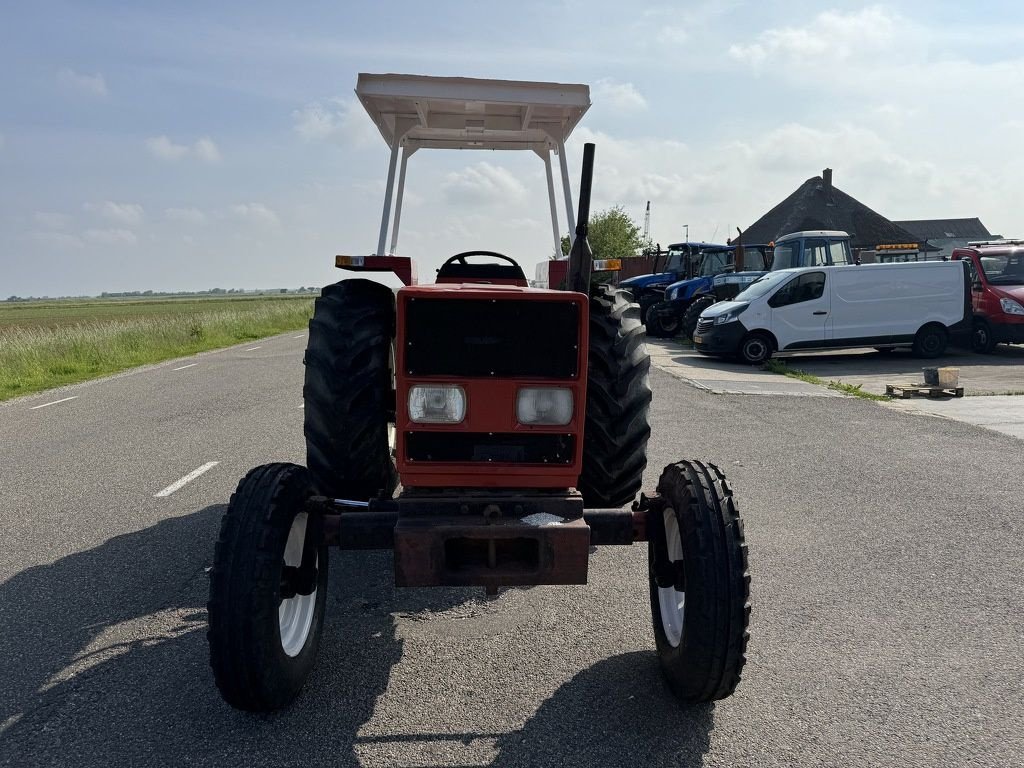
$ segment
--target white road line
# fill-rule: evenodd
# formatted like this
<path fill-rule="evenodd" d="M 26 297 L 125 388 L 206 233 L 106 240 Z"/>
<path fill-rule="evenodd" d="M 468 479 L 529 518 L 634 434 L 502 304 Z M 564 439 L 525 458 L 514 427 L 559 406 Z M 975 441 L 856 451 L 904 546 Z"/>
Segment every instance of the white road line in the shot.
<path fill-rule="evenodd" d="M 303 405 L 299 405 L 298 408 L 299 409 L 304 409 L 304 403 Z"/>
<path fill-rule="evenodd" d="M 305 334 L 300 334 L 293 337 L 295 339 L 300 339 L 305 338 Z"/>
<path fill-rule="evenodd" d="M 75 399 L 80 396 L 72 396 L 55 401 L 31 407 L 31 410 L 43 408 L 60 403 L 68 401 Z"/>
<path fill-rule="evenodd" d="M 185 365 L 177 368 L 171 369 L 174 371 L 178 371 L 193 367 L 198 365 L 198 363 L 193 363 L 191 364 Z"/>
<path fill-rule="evenodd" d="M 199 467 L 165 488 L 154 495 L 155 499 L 169 496 L 181 488 L 188 483 L 197 478 L 218 464 L 218 461 L 211 461 Z"/>
<path fill-rule="evenodd" d="M 262 346 L 263 345 L 259 345 L 252 347 L 245 350 L 243 351 L 247 351 L 247 352 L 256 350 L 261 348 Z"/>

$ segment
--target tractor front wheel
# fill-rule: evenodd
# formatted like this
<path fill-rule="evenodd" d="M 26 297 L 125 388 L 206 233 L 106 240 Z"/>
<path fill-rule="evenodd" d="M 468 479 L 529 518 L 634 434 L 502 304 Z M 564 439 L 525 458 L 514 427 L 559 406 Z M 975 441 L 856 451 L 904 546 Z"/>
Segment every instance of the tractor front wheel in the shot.
<path fill-rule="evenodd" d="M 280 463 L 256 467 L 241 481 L 223 517 L 211 572 L 208 608 L 210 661 L 216 683 L 224 699 L 235 708 L 262 713 L 285 707 L 298 695 L 314 664 L 322 631 L 327 593 L 328 548 L 312 544 L 306 530 L 313 523 L 303 505 L 313 493 L 307 469 L 296 465 Z"/>
<path fill-rule="evenodd" d="M 619 507 L 632 501 L 639 491 L 646 463 L 646 447 L 650 433 L 648 413 L 652 397 L 649 381 L 650 360 L 644 342 L 644 326 L 640 323 L 638 305 L 630 301 L 628 292 L 602 284 L 596 288 L 590 303 L 588 372 L 582 470 L 579 482 L 579 489 L 588 508 Z"/>
<path fill-rule="evenodd" d="M 657 486 L 662 504 L 653 507 L 648 521 L 649 533 L 650 597 L 657 653 L 668 685 L 679 701 L 689 705 L 721 699 L 731 695 L 739 682 L 745 661 L 750 609 L 747 552 L 742 523 L 730 489 L 723 474 L 714 465 L 693 461 L 681 461 L 666 467 Z"/>
<path fill-rule="evenodd" d="M 647 336 L 661 338 L 669 338 L 674 336 L 679 332 L 681 325 L 679 318 L 674 314 L 670 314 L 666 311 L 669 306 L 669 302 L 662 301 L 652 305 L 645 315 L 645 324 Z"/>

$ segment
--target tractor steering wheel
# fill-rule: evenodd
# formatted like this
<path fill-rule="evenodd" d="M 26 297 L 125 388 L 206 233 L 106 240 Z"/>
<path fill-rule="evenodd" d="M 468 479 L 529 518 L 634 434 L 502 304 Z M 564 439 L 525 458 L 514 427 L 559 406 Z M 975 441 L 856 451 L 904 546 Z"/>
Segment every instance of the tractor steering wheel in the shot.
<path fill-rule="evenodd" d="M 451 264 L 470 265 L 466 257 L 475 256 L 487 256 L 497 258 L 505 261 L 515 266 L 519 266 L 515 260 L 503 254 L 491 251 L 481 250 L 472 250 L 456 254 L 444 262 L 438 271 L 442 270 L 447 266 Z"/>

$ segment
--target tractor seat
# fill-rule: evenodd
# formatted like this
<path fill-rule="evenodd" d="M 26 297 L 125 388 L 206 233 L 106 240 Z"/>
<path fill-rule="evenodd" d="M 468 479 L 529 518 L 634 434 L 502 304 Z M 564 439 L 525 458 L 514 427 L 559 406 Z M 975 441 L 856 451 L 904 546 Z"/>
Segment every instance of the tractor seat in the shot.
<path fill-rule="evenodd" d="M 437 282 L 484 281 L 495 281 L 520 283 L 526 285 L 526 277 L 520 265 L 509 257 L 499 253 L 487 251 L 469 251 L 451 256 L 437 271 Z M 468 261 L 470 256 L 480 256 L 500 259 L 508 263 L 475 263 Z"/>

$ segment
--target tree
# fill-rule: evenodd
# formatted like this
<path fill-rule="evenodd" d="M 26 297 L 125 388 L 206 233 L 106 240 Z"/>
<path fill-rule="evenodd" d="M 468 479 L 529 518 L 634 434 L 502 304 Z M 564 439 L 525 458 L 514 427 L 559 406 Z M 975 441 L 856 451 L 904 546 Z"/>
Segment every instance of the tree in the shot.
<path fill-rule="evenodd" d="M 588 239 L 595 258 L 607 259 L 635 256 L 644 246 L 641 229 L 629 216 L 621 206 L 614 206 L 591 216 L 588 231 Z M 563 255 L 568 255 L 570 248 L 569 237 L 563 237 L 561 245 Z"/>

